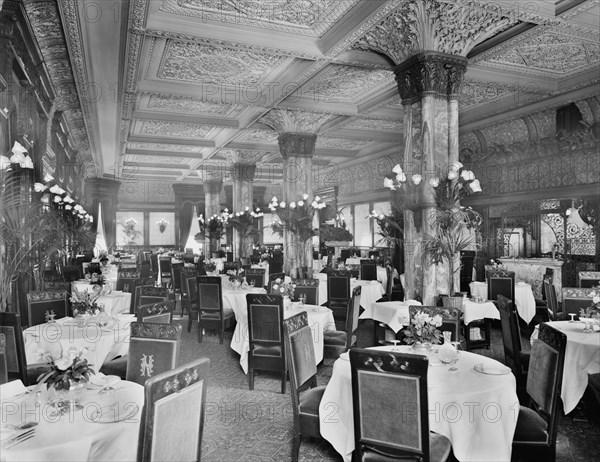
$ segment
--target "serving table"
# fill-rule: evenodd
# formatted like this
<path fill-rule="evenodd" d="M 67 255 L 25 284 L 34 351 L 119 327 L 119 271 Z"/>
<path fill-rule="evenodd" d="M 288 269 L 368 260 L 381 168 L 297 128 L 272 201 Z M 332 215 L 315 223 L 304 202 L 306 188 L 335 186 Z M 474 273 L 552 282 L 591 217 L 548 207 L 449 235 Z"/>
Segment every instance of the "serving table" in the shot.
<path fill-rule="evenodd" d="M 306 304 L 302 306 L 299 302 L 295 302 L 290 309 L 285 309 L 284 316 L 286 319 L 306 310 L 308 317 L 308 324 L 311 329 L 314 344 L 315 364 L 319 364 L 323 360 L 324 346 L 324 337 L 323 333 L 327 330 L 335 330 L 335 323 L 332 311 L 325 307 Z M 248 372 L 248 362 L 249 340 L 247 310 L 245 309 L 239 311 L 236 315 L 237 324 L 234 332 L 231 344 L 231 348 L 240 355 L 240 364 L 245 374 Z"/>
<path fill-rule="evenodd" d="M 17 425 L 26 422 L 37 422 L 33 437 L 8 449 L 3 449 L 0 453 L 0 460 L 7 462 L 25 461 L 29 462 L 108 461 L 136 462 L 141 411 L 144 401 L 144 387 L 136 383 L 122 381 L 115 385 L 114 399 L 107 399 L 98 394 L 99 388 L 85 390 L 81 402 L 83 409 L 70 411 L 61 416 L 57 414 L 51 403 L 51 396 L 44 386 L 39 388 L 41 397 L 34 392 L 3 396 L 0 403 L 2 418 L 0 426 L 4 438 L 11 436 L 9 425 Z"/>
<path fill-rule="evenodd" d="M 511 457 L 512 442 L 519 412 L 519 403 L 516 391 L 516 381 L 510 370 L 495 360 L 472 353 L 461 351 L 456 364 L 458 372 L 450 372 L 448 365 L 442 365 L 434 350 L 428 355 L 430 363 L 428 374 L 429 424 L 430 430 L 446 436 L 451 442 L 454 455 L 460 461 L 508 461 Z M 354 446 L 354 421 L 350 363 L 346 352 L 334 363 L 332 375 L 321 400 L 319 414 L 321 434 L 346 461 L 350 462 Z M 404 353 L 414 353 L 413 349 L 407 346 L 391 347 L 374 347 L 373 350 L 390 351 L 395 348 Z M 485 372 L 475 372 L 474 366 L 481 363 Z"/>
<path fill-rule="evenodd" d="M 576 407 L 583 395 L 588 385 L 588 374 L 600 373 L 600 332 L 583 333 L 585 323 L 578 321 L 553 321 L 546 324 L 564 333 L 567 337 L 567 341 L 564 364 L 561 397 L 565 414 L 569 413 Z M 531 342 L 537 341 L 539 331 L 537 325 L 531 337 Z"/>
<path fill-rule="evenodd" d="M 62 318 L 54 322 L 33 326 L 23 331 L 27 364 L 38 364 L 46 361 L 40 353 L 44 352 L 50 353 L 55 360 L 61 357 L 72 347 L 79 349 L 86 347 L 88 349 L 87 358 L 93 370 L 97 373 L 105 361 L 109 361 L 118 356 L 127 354 L 129 345 L 130 325 L 135 320 L 135 316 L 127 314 L 115 318 L 89 317 L 84 325 L 84 319 L 76 319 L 69 317 Z"/>

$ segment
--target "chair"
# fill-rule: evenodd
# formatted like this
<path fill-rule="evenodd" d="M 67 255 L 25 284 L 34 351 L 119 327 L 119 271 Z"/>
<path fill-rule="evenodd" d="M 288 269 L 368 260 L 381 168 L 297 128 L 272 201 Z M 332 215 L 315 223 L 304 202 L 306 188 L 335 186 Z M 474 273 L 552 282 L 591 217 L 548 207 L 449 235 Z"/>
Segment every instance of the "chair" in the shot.
<path fill-rule="evenodd" d="M 0 385 L 8 382 L 8 374 L 6 356 L 6 337 L 4 333 L 0 333 Z"/>
<path fill-rule="evenodd" d="M 150 261 L 145 260 L 141 262 L 140 267 L 140 275 L 143 279 L 144 278 L 150 277 L 151 271 L 150 265 Z"/>
<path fill-rule="evenodd" d="M 144 385 L 145 381 L 158 374 L 172 370 L 177 366 L 181 340 L 182 326 L 178 324 L 164 324 L 141 322 L 132 322 L 128 358 L 127 356 L 126 380 L 135 382 Z"/>
<path fill-rule="evenodd" d="M 197 276 L 197 286 L 199 303 L 198 330 L 198 341 L 202 342 L 204 324 L 217 324 L 219 328 L 219 332 L 220 344 L 223 344 L 224 330 L 232 325 L 235 319 L 232 308 L 224 308 L 223 303 L 222 294 L 221 277 L 217 276 Z"/>
<path fill-rule="evenodd" d="M 286 387 L 287 366 L 285 348 L 283 340 L 283 297 L 279 295 L 259 294 L 247 294 L 248 331 L 249 337 L 248 366 L 248 381 L 250 390 L 254 390 L 254 377 L 256 369 L 282 373 L 281 387 L 281 393 L 285 395 Z"/>
<path fill-rule="evenodd" d="M 346 271 L 330 271 L 327 276 L 327 282 L 328 306 L 333 312 L 334 316 L 345 319 L 346 315 L 346 311 L 350 297 L 350 273 Z"/>
<path fill-rule="evenodd" d="M 171 257 L 158 257 L 158 264 L 161 284 L 167 284 L 171 283 Z"/>
<path fill-rule="evenodd" d="M 244 274 L 246 278 L 246 282 L 250 285 L 253 280 L 255 287 L 259 288 L 263 288 L 265 285 L 265 275 L 266 269 L 262 268 L 247 268 Z"/>
<path fill-rule="evenodd" d="M 132 294 L 131 300 L 130 311 L 131 314 L 135 314 L 136 309 L 141 304 L 138 301 L 140 295 L 140 291 L 139 287 L 145 286 L 154 287 L 155 281 L 153 277 L 146 277 L 137 279 L 128 284 Z"/>
<path fill-rule="evenodd" d="M 352 349 L 349 353 L 351 367 L 355 448 L 353 461 L 394 461 L 401 460 L 446 461 L 451 451 L 450 441 L 444 436 L 429 431 L 427 376 L 429 362 L 426 356 L 362 349 Z"/>
<path fill-rule="evenodd" d="M 460 342 L 461 322 L 461 309 L 450 307 L 439 307 L 429 306 L 411 305 L 409 308 L 409 315 L 411 322 L 415 315 L 419 312 L 427 313 L 432 318 L 437 315 L 441 316 L 442 320 L 442 325 L 438 328 L 440 332 L 447 331 L 451 331 L 452 333 L 451 337 L 452 341 Z"/>
<path fill-rule="evenodd" d="M 138 308 L 142 305 L 152 304 L 167 301 L 169 298 L 169 294 L 168 289 L 161 287 L 157 287 L 153 285 L 149 285 L 145 286 L 140 286 L 136 287 L 136 301 L 137 305 L 135 308 L 135 313 L 137 313 Z"/>
<path fill-rule="evenodd" d="M 580 288 L 592 288 L 600 286 L 600 271 L 581 271 L 578 273 L 579 285 Z"/>
<path fill-rule="evenodd" d="M 311 331 L 308 325 L 307 312 L 302 312 L 284 321 L 284 347 L 286 352 L 289 371 L 293 414 L 294 418 L 294 437 L 292 451 L 292 461 L 297 462 L 302 436 L 316 437 L 320 438 L 319 405 L 326 386 L 317 386 L 317 368 L 315 364 L 314 346 Z"/>
<path fill-rule="evenodd" d="M 67 316 L 68 312 L 67 292 L 63 290 L 61 291 L 36 291 L 27 293 L 27 325 L 32 326 L 46 323 L 49 319 L 50 314 L 55 314 L 54 319 L 59 319 Z"/>
<path fill-rule="evenodd" d="M 159 269 L 158 259 L 158 255 L 153 253 L 149 255 L 150 265 L 152 275 L 156 277 L 158 275 Z"/>
<path fill-rule="evenodd" d="M 280 252 L 279 254 L 275 253 L 274 254 L 269 264 L 269 269 L 271 274 L 283 274 L 283 256 Z"/>
<path fill-rule="evenodd" d="M 576 314 L 575 319 L 579 320 L 579 314 L 581 309 L 585 309 L 591 306 L 593 301 L 592 291 L 597 294 L 598 289 L 588 288 L 576 288 L 562 287 L 562 311 L 565 317 L 570 313 Z"/>
<path fill-rule="evenodd" d="M 346 331 L 336 331 L 326 330 L 324 333 L 324 355 L 329 358 L 336 358 L 356 344 L 357 340 L 356 333 L 358 326 L 359 311 L 361 294 L 361 285 L 354 288 L 352 296 L 347 304 Z"/>
<path fill-rule="evenodd" d="M 495 270 L 486 271 L 486 275 L 488 290 L 488 300 L 495 301 L 498 299 L 498 295 L 502 295 L 513 301 L 515 300 L 515 273 L 511 271 Z"/>
<path fill-rule="evenodd" d="M 269 275 L 269 283 L 274 281 L 277 279 L 281 279 L 281 281 L 284 281 L 285 277 L 285 273 L 281 272 L 270 272 Z"/>
<path fill-rule="evenodd" d="M 144 304 L 140 305 L 136 313 L 138 322 L 149 323 L 156 323 L 171 324 L 173 319 L 174 302 L 161 301 L 163 302 Z"/>
<path fill-rule="evenodd" d="M 182 306 L 188 311 L 188 332 L 191 332 L 192 323 L 194 318 L 193 312 L 195 313 L 195 317 L 198 321 L 199 311 L 199 298 L 197 282 L 197 276 L 182 274 L 182 284 L 183 289 L 182 302 Z"/>
<path fill-rule="evenodd" d="M 171 274 L 170 278 L 171 284 L 171 289 L 175 295 L 175 299 L 177 302 L 177 297 L 181 298 L 181 273 L 184 268 L 184 263 L 182 262 L 180 263 L 172 263 L 171 268 Z M 182 313 L 183 316 L 183 310 Z"/>
<path fill-rule="evenodd" d="M 294 292 L 294 301 L 299 301 L 301 295 L 306 295 L 306 304 L 315 305 L 319 305 L 318 301 L 319 281 L 318 279 L 292 279 L 292 284 L 296 285 Z"/>
<path fill-rule="evenodd" d="M 554 285 L 550 282 L 549 278 L 544 277 L 543 286 L 546 299 L 547 308 L 549 316 L 552 320 L 556 321 L 560 320 L 564 318 L 564 312 L 560 308 L 557 300 L 556 291 Z"/>
<path fill-rule="evenodd" d="M 371 281 L 373 280 L 377 280 L 377 266 L 375 262 L 367 260 L 367 263 L 363 263 L 361 260 L 360 269 L 360 280 L 367 280 Z"/>
<path fill-rule="evenodd" d="M 498 308 L 500 313 L 505 362 L 512 370 L 517 382 L 517 389 L 518 393 L 523 391 L 525 384 L 530 361 L 530 354 L 522 351 L 521 344 L 521 337 L 518 319 L 518 315 L 513 302 L 506 297 L 500 295 L 498 299 Z"/>
<path fill-rule="evenodd" d="M 122 291 L 131 293 L 135 290 L 134 282 L 142 277 L 137 270 L 127 269 L 123 269 L 119 268 L 117 271 L 117 276 L 116 291 Z"/>
<path fill-rule="evenodd" d="M 520 406 L 516 429 L 513 439 L 512 452 L 513 457 L 517 459 L 556 461 L 556 440 L 559 412 L 559 403 L 563 377 L 563 371 L 567 339 L 566 335 L 546 324 L 540 324 L 538 340 L 532 346 L 530 369 L 527 376 L 526 390 L 532 403 L 532 408 Z"/>
<path fill-rule="evenodd" d="M 154 376 L 145 382 L 145 403 L 143 408 L 138 448 L 138 461 L 161 461 L 168 462 L 191 461 L 200 461 L 205 416 L 207 381 L 210 365 L 209 358 L 201 358 L 169 371 Z"/>
<path fill-rule="evenodd" d="M 6 363 L 6 375 L 8 381 L 17 380 L 21 380 L 25 386 L 35 383 L 40 374 L 48 370 L 48 364 L 39 364 L 27 365 L 25 347 L 20 314 L 12 312 L 0 312 L 0 334 L 4 336 L 5 342 L 5 348 L 4 355 Z"/>

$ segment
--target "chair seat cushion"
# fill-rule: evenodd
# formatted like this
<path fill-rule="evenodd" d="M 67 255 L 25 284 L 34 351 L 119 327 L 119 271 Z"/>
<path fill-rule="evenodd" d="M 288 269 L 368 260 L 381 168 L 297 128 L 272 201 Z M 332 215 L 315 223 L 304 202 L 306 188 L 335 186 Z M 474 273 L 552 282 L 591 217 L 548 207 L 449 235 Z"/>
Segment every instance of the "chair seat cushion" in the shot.
<path fill-rule="evenodd" d="M 209 312 L 203 311 L 200 317 L 204 320 L 218 320 L 220 315 L 219 312 L 213 311 L 207 311 Z M 227 319 L 233 317 L 234 317 L 234 313 L 232 309 L 230 308 L 223 308 L 223 319 Z"/>
<path fill-rule="evenodd" d="M 319 415 L 319 408 L 320 402 L 325 390 L 326 386 L 316 386 L 318 387 L 311 388 L 307 390 L 303 393 L 301 393 L 299 403 L 299 412 L 302 416 L 302 414 L 317 416 Z"/>
<path fill-rule="evenodd" d="M 448 438 L 442 435 L 436 433 L 430 432 L 429 448 L 430 452 L 430 462 L 445 462 L 448 458 L 451 451 L 451 444 Z M 362 460 L 364 462 L 386 462 L 399 461 L 399 454 L 395 455 L 391 452 L 387 453 L 383 450 L 371 448 L 365 448 Z"/>
<path fill-rule="evenodd" d="M 343 331 L 324 331 L 324 344 L 326 345 L 345 346 L 347 341 L 347 333 Z"/>
<path fill-rule="evenodd" d="M 253 354 L 263 356 L 271 356 L 282 357 L 282 351 L 281 346 L 269 346 L 253 345 Z"/>
<path fill-rule="evenodd" d="M 540 442 L 546 442 L 548 437 L 547 430 L 547 423 L 538 413 L 531 409 L 520 405 L 520 408 L 513 442 L 529 442 L 533 441 Z"/>

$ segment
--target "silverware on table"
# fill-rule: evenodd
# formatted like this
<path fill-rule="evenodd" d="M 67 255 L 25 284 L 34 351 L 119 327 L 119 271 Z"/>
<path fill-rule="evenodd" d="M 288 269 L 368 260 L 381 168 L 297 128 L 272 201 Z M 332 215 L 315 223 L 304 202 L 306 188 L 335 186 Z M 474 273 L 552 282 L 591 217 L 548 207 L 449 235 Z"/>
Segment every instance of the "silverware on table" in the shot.
<path fill-rule="evenodd" d="M 31 438 L 35 435 L 35 428 L 32 428 L 11 438 L 2 443 L 2 449 L 9 449 Z"/>

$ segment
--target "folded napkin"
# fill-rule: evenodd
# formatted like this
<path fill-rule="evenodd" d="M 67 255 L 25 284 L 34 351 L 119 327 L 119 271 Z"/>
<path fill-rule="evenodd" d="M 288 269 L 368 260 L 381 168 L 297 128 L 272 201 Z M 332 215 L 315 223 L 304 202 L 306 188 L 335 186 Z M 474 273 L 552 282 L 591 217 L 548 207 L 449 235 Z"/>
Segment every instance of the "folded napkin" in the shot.
<path fill-rule="evenodd" d="M 8 382 L 4 384 L 0 385 L 0 396 L 2 400 L 6 400 L 11 398 L 19 394 L 26 392 L 27 390 L 21 380 L 13 380 L 15 381 Z"/>

